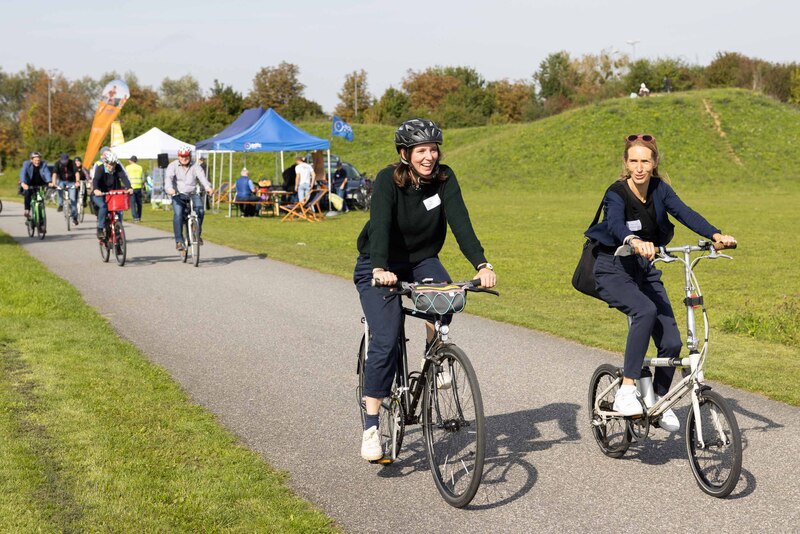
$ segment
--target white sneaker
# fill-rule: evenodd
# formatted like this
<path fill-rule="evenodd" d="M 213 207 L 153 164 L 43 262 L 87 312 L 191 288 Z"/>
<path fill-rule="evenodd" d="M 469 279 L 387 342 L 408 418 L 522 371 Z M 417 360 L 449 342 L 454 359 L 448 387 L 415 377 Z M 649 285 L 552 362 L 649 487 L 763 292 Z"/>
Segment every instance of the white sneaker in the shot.
<path fill-rule="evenodd" d="M 668 409 L 660 415 L 659 427 L 669 432 L 677 432 L 680 428 L 680 423 L 676 415 L 672 409 Z M 656 396 L 656 403 L 662 398 L 660 396 Z"/>
<path fill-rule="evenodd" d="M 449 370 L 443 369 L 436 373 L 436 381 L 437 389 L 443 390 L 448 389 L 452 386 L 452 377 Z M 420 368 L 424 367 L 425 361 L 423 357 Z"/>
<path fill-rule="evenodd" d="M 376 426 L 373 426 L 364 431 L 362 440 L 361 451 L 361 455 L 365 460 L 372 461 L 378 460 L 383 457 L 383 453 L 380 439 L 380 435 Z"/>
<path fill-rule="evenodd" d="M 616 393 L 613 406 L 613 410 L 620 413 L 625 416 L 633 416 L 642 414 L 642 406 L 639 401 L 640 395 L 635 385 L 622 385 Z"/>

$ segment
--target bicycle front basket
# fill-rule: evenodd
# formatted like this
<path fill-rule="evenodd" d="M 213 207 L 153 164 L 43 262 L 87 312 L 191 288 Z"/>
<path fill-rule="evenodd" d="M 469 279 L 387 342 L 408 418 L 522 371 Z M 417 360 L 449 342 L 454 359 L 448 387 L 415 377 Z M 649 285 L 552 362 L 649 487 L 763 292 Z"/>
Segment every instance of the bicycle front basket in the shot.
<path fill-rule="evenodd" d="M 109 211 L 125 211 L 129 209 L 130 205 L 130 198 L 128 194 L 115 194 L 107 196 L 107 207 Z M 112 193 L 116 193 L 120 192 L 124 193 L 124 190 L 120 191 L 111 191 Z"/>
<path fill-rule="evenodd" d="M 419 285 L 411 292 L 411 297 L 415 310 L 427 314 L 436 314 L 443 315 L 461 312 L 465 308 L 466 300 L 466 292 L 462 287 L 452 284 L 431 284 L 427 285 Z"/>

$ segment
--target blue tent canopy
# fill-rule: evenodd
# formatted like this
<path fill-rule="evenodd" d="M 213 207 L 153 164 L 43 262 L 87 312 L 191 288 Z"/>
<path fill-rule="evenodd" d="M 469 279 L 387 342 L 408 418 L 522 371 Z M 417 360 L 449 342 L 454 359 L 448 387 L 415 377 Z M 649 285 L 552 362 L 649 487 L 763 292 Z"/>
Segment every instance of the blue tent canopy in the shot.
<path fill-rule="evenodd" d="M 270 107 L 251 127 L 234 136 L 226 138 L 215 137 L 212 146 L 212 150 L 228 150 L 238 152 L 295 151 L 329 149 L 331 141 L 316 137 L 304 131 L 282 117 Z"/>
<path fill-rule="evenodd" d="M 262 107 L 246 109 L 238 118 L 227 127 L 210 138 L 200 141 L 196 145 L 196 149 L 201 150 L 212 150 L 214 142 L 234 137 L 249 128 L 263 116 L 267 112 Z"/>

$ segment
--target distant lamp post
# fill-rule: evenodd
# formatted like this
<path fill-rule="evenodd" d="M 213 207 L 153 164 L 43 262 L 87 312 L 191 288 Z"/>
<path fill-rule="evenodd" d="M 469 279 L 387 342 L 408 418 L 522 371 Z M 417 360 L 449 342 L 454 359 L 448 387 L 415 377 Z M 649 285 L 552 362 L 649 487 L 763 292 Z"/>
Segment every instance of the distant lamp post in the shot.
<path fill-rule="evenodd" d="M 632 61 L 636 61 L 636 44 L 641 43 L 641 40 L 628 40 L 626 41 L 632 48 Z"/>
<path fill-rule="evenodd" d="M 55 89 L 52 85 L 52 81 L 55 71 L 48 71 L 48 131 L 48 135 L 52 135 L 52 131 L 51 118 L 52 113 L 51 96 Z"/>

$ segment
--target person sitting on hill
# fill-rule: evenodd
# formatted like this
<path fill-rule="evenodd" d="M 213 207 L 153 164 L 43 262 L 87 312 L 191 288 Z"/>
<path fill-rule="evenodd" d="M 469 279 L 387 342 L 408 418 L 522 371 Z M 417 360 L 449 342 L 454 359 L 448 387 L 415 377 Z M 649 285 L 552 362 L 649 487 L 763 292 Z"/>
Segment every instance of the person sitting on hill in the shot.
<path fill-rule="evenodd" d="M 235 201 L 240 202 L 261 202 L 261 198 L 256 195 L 256 186 L 249 177 L 249 172 L 247 168 L 243 168 L 240 176 L 235 183 L 236 193 Z M 241 209 L 243 216 L 249 217 L 260 214 L 260 204 L 241 204 Z"/>

